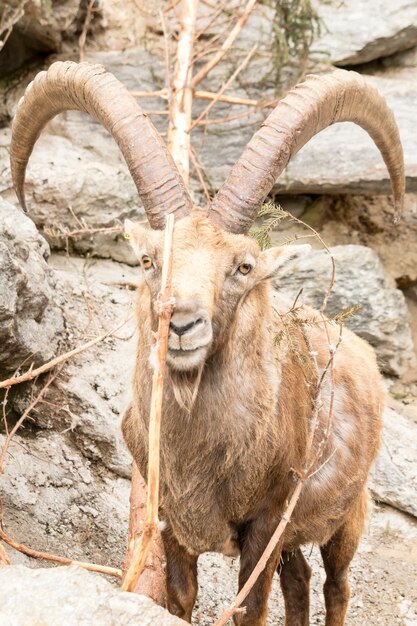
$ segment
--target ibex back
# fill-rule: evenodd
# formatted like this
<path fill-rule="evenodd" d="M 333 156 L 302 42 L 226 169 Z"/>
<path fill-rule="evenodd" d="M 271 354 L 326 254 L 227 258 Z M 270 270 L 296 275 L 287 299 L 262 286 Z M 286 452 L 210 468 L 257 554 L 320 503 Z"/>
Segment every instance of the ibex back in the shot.
<path fill-rule="evenodd" d="M 163 535 L 167 559 L 168 610 L 190 621 L 197 590 L 197 557 L 207 549 L 241 556 L 239 587 L 243 586 L 281 518 L 296 476 L 305 470 L 306 457 L 310 456 L 310 432 L 314 432 L 316 472 L 306 481 L 289 526 L 245 602 L 247 612 L 235 615 L 237 625 L 262 626 L 266 623 L 268 596 L 274 571 L 281 560 L 280 575 L 285 601 L 287 626 L 308 626 L 310 569 L 299 548 L 310 541 L 320 545 L 327 576 L 325 585 L 326 626 L 343 626 L 349 595 L 347 571 L 360 539 L 366 508 L 366 477 L 379 445 L 383 396 L 375 356 L 367 344 L 346 330 L 334 359 L 333 384 L 326 376 L 317 405 L 317 371 L 323 372 L 340 334 L 337 327 L 309 309 L 299 312 L 305 323 L 288 331 L 287 303 L 271 288 L 270 279 L 289 257 L 309 251 L 302 246 L 260 251 L 255 241 L 245 235 L 266 195 L 289 160 L 313 135 L 335 122 L 352 121 L 362 126 L 376 143 L 389 169 L 397 212 L 402 210 L 404 191 L 403 156 L 396 122 L 382 97 L 359 75 L 341 70 L 319 77 L 313 75 L 283 98 L 250 142 L 206 212 L 197 211 L 173 162 L 152 124 L 128 91 L 101 66 L 57 62 L 34 79 L 18 109 L 13 126 L 11 150 L 12 176 L 21 205 L 25 207 L 23 187 L 27 162 L 40 131 L 49 119 L 66 108 L 88 111 L 110 131 L 119 144 L 143 202 L 152 230 L 127 223 L 140 264 L 137 315 L 139 333 L 132 404 L 123 421 L 123 431 L 128 445 L 144 476 L 147 462 L 147 424 L 150 394 L 151 367 L 149 358 L 156 321 L 156 300 L 160 285 L 162 242 L 161 228 L 168 213 L 175 213 L 173 286 L 176 303 L 169 336 L 168 379 L 165 387 L 161 458 L 161 517 L 167 522 Z M 315 408 L 319 408 L 317 428 L 313 427 Z"/>

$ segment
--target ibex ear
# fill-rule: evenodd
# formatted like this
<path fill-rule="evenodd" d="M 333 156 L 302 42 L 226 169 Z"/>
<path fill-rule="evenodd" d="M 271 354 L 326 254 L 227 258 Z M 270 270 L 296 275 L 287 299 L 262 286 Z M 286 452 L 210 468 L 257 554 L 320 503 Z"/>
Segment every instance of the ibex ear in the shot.
<path fill-rule="evenodd" d="M 146 234 L 148 231 L 140 225 L 135 223 L 127 218 L 124 222 L 124 238 L 128 240 L 138 258 L 139 258 L 141 253 L 141 249 L 145 240 Z"/>
<path fill-rule="evenodd" d="M 311 251 L 311 246 L 308 244 L 303 244 L 299 245 L 290 245 L 286 246 L 269 248 L 261 253 L 261 258 L 265 272 L 262 279 L 267 279 L 272 277 L 281 270 L 282 266 L 289 261 L 306 255 Z"/>

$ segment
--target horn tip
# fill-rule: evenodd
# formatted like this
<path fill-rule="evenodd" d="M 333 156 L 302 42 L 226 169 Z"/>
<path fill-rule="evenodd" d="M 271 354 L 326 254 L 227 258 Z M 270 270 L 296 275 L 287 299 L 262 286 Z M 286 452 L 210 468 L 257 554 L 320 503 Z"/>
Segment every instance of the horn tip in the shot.
<path fill-rule="evenodd" d="M 22 209 L 26 214 L 27 212 L 27 208 L 25 196 L 23 188 L 15 188 L 16 195 L 18 199 L 20 205 Z"/>

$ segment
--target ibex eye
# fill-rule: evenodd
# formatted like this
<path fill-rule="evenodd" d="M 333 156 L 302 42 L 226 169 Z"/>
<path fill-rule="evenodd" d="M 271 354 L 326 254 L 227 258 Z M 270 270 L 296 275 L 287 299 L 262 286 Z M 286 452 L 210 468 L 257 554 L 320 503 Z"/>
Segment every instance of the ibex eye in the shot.
<path fill-rule="evenodd" d="M 251 265 L 247 263 L 243 263 L 238 267 L 238 271 L 242 274 L 245 275 L 249 273 L 252 269 L 252 265 Z"/>
<path fill-rule="evenodd" d="M 149 270 L 153 265 L 152 259 L 149 256 L 145 255 L 143 256 L 142 257 L 142 263 L 143 267 L 145 270 Z"/>

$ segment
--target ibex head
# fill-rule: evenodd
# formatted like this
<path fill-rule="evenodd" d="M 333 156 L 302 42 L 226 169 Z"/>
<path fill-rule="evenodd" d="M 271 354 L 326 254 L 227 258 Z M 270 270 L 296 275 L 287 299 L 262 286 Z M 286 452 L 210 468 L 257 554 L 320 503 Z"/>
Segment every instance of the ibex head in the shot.
<path fill-rule="evenodd" d="M 59 62 L 39 74 L 28 88 L 14 120 L 11 148 L 11 169 L 17 194 L 24 208 L 23 188 L 26 166 L 35 142 L 45 124 L 62 110 L 73 109 L 89 112 L 111 132 L 123 153 L 145 208 L 152 231 L 128 223 L 133 245 L 141 264 L 141 274 L 155 300 L 159 290 L 162 244 L 161 229 L 168 213 L 175 213 L 173 286 L 176 306 L 172 319 L 169 347 L 169 364 L 176 370 L 190 370 L 200 365 L 221 340 L 222 332 L 232 321 L 234 313 L 244 297 L 275 271 L 292 250 L 275 249 L 261 253 L 255 241 L 246 236 L 260 206 L 291 157 L 315 134 L 335 122 L 352 121 L 362 126 L 371 136 L 380 150 L 390 174 L 397 212 L 402 210 L 404 191 L 404 163 L 399 134 L 393 115 L 378 92 L 358 74 L 339 70 L 324 76 L 310 76 L 282 99 L 249 143 L 204 216 L 196 211 L 176 167 L 162 140 L 142 109 L 121 83 L 101 66 Z"/>
<path fill-rule="evenodd" d="M 167 363 L 173 370 L 188 371 L 198 368 L 229 334 L 225 331 L 233 327 L 233 320 L 240 304 L 253 289 L 272 276 L 285 260 L 308 250 L 311 246 L 303 245 L 271 248 L 261 252 L 256 241 L 249 237 L 225 232 L 206 216 L 204 212 L 195 210 L 192 215 L 177 222 L 174 233 L 174 249 L 172 275 L 172 293 L 175 299 L 175 307 L 171 320 Z M 157 296 L 160 289 L 164 238 L 161 231 L 149 230 L 126 219 L 125 230 L 129 233 L 132 246 L 140 262 L 140 282 L 149 289 L 152 302 L 157 303 Z M 157 310 L 155 305 L 153 313 L 156 325 Z"/>

